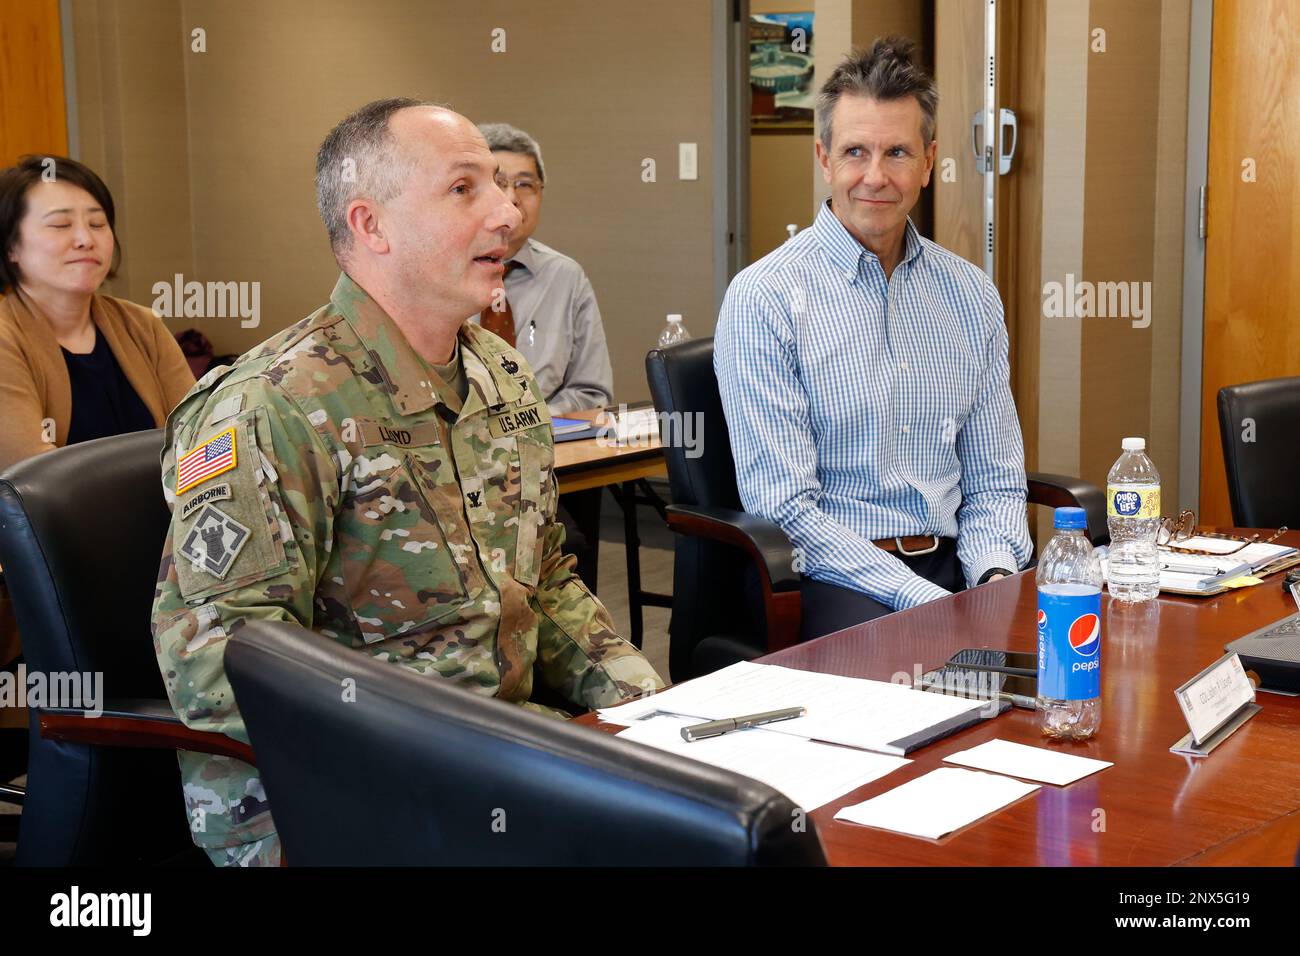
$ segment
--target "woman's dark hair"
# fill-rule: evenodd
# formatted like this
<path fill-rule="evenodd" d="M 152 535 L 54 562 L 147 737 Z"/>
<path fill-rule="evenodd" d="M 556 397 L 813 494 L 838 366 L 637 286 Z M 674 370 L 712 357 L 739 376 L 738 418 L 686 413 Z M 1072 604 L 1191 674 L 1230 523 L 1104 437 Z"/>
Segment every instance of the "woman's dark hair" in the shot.
<path fill-rule="evenodd" d="M 20 158 L 16 165 L 0 171 L 0 293 L 6 293 L 17 287 L 20 277 L 17 263 L 10 261 L 10 253 L 18 243 L 21 223 L 28 210 L 27 195 L 31 187 L 42 180 L 65 182 L 83 189 L 92 196 L 104 211 L 110 229 L 114 235 L 114 256 L 107 278 L 113 278 L 120 263 L 120 249 L 115 232 L 115 210 L 112 197 L 104 181 L 87 166 L 67 157 L 27 155 Z"/>

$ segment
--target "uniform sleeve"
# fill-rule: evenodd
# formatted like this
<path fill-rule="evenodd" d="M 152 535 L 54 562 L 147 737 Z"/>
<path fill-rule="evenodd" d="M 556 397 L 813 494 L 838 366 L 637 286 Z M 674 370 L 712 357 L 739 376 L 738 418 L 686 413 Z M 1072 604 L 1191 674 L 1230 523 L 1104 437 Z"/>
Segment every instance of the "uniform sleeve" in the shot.
<path fill-rule="evenodd" d="M 7 343 L 0 343 L 0 408 L 4 409 L 3 420 L 0 424 L 0 471 L 17 462 L 54 449 L 53 423 L 47 421 L 38 396 L 33 376 L 21 351 Z"/>
<path fill-rule="evenodd" d="M 738 489 L 745 510 L 778 524 L 802 557 L 804 572 L 815 579 L 861 592 L 897 611 L 948 595 L 948 591 L 913 572 L 906 564 L 831 517 L 821 506 L 822 488 L 818 474 L 817 452 L 805 386 L 799 375 L 788 311 L 765 294 L 738 279 L 728 291 L 716 331 L 714 362 L 736 467 Z"/>
<path fill-rule="evenodd" d="M 543 681 L 573 703 L 589 709 L 607 706 L 663 688 L 664 682 L 642 654 L 634 646 L 617 635 L 610 614 L 573 571 L 577 559 L 561 552 L 565 528 L 555 517 L 555 480 L 552 474 L 544 527 L 544 548 L 536 599 L 540 608 L 537 667 Z"/>
<path fill-rule="evenodd" d="M 153 613 L 154 646 L 171 704 L 184 723 L 192 729 L 222 733 L 248 743 L 248 737 L 222 664 L 227 639 L 250 620 L 293 622 L 311 628 L 313 621 L 313 596 L 328 555 L 339 488 L 333 461 L 319 436 L 294 402 L 265 380 L 255 379 L 189 398 L 169 418 L 163 464 L 164 489 L 173 512 L 160 569 Z M 228 438 L 235 454 L 232 468 L 223 458 Z M 194 483 L 195 471 L 212 473 Z M 202 464 L 211 455 L 214 465 Z"/>
<path fill-rule="evenodd" d="M 574 338 L 561 389 L 547 402 L 550 413 L 554 416 L 580 410 L 606 406 L 613 401 L 612 370 L 601 316 L 591 284 L 584 273 L 580 278 L 573 301 L 574 317 L 573 324 Z"/>
<path fill-rule="evenodd" d="M 1015 571 L 1028 561 L 1032 547 L 1026 512 L 1027 489 L 1022 437 L 1009 382 L 1009 343 L 1001 302 L 994 285 L 984 278 L 984 312 L 994 320 L 987 342 L 981 390 L 970 414 L 956 437 L 956 453 L 961 463 L 962 503 L 956 515 L 959 529 L 957 554 L 969 586 L 974 586 L 990 569 L 999 568 Z"/>

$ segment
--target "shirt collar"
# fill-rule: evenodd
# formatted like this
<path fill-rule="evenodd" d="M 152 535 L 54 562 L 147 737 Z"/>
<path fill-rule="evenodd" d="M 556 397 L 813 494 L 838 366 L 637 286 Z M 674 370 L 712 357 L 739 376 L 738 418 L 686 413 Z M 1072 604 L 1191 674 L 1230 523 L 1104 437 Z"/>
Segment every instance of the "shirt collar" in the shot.
<path fill-rule="evenodd" d="M 536 255 L 533 245 L 533 241 L 530 237 L 521 247 L 515 256 L 512 257 L 512 261 L 516 262 L 525 267 L 529 274 L 536 275 Z"/>
<path fill-rule="evenodd" d="M 813 225 L 814 234 L 828 254 L 832 262 L 850 281 L 858 274 L 863 256 L 870 256 L 874 259 L 875 255 L 861 245 L 833 213 L 829 198 L 823 204 Z M 909 217 L 906 223 L 903 254 L 899 264 L 908 263 L 921 253 L 923 247 L 917 230 Z"/>

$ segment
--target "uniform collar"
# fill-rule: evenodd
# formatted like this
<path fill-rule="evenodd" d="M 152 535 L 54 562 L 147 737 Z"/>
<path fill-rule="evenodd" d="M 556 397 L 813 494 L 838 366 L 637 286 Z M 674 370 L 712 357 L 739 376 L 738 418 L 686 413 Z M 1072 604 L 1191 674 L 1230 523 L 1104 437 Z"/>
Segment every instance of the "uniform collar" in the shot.
<path fill-rule="evenodd" d="M 830 258 L 833 265 L 850 281 L 858 275 L 862 259 L 865 255 L 876 261 L 876 256 L 868 250 L 849 232 L 832 211 L 830 201 L 828 199 L 822 206 L 813 225 L 814 234 Z M 899 265 L 908 263 L 921 253 L 923 247 L 917 230 L 909 217 L 906 223 L 903 253 Z"/>
<path fill-rule="evenodd" d="M 368 355 L 383 381 L 379 383 L 398 410 L 405 416 L 430 409 L 440 398 L 441 379 L 414 350 L 398 326 L 368 294 L 346 274 L 342 272 L 331 295 L 331 302 L 365 346 Z"/>
<path fill-rule="evenodd" d="M 462 414 L 519 400 L 526 390 L 514 376 L 521 373 L 523 359 L 517 351 L 469 322 L 462 324 L 458 333 L 470 391 L 463 410 L 460 399 L 432 368 L 415 351 L 394 321 L 356 282 L 343 272 L 331 295 L 331 302 L 365 346 L 368 355 L 383 381 L 379 383 L 401 414 L 410 415 L 425 411 L 440 401 L 453 412 Z"/>
<path fill-rule="evenodd" d="M 524 361 L 520 353 L 495 336 L 481 329 L 479 325 L 467 322 L 462 325 L 459 333 L 465 370 L 470 386 L 462 416 L 481 410 L 519 401 L 526 394 Z"/>

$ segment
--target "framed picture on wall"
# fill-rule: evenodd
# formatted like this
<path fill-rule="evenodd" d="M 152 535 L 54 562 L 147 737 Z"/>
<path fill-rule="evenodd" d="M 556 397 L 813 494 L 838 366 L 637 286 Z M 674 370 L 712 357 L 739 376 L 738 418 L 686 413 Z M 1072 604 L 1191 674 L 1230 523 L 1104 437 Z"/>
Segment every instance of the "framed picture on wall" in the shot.
<path fill-rule="evenodd" d="M 814 14 L 810 12 L 752 14 L 749 19 L 751 106 L 751 130 L 811 130 L 813 126 L 815 88 L 814 84 L 813 35 Z"/>

